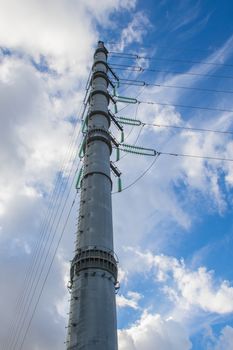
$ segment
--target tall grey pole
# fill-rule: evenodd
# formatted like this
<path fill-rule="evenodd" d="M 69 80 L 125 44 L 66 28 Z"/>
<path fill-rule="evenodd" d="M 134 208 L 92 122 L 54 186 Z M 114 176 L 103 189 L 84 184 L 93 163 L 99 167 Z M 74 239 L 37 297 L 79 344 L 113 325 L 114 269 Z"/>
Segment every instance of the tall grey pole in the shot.
<path fill-rule="evenodd" d="M 110 120 L 108 109 L 109 99 L 108 91 L 107 60 L 108 52 L 100 40 L 94 55 L 94 61 L 92 70 L 91 89 L 89 100 L 89 109 L 87 117 L 87 131 L 85 140 L 83 178 L 82 176 L 78 228 L 75 255 L 71 264 L 71 297 L 67 341 L 67 350 L 117 350 L 117 331 L 116 316 L 115 287 L 117 280 L 117 264 L 113 250 L 113 237 L 111 191 L 112 184 L 110 172 L 111 137 L 109 132 Z"/>

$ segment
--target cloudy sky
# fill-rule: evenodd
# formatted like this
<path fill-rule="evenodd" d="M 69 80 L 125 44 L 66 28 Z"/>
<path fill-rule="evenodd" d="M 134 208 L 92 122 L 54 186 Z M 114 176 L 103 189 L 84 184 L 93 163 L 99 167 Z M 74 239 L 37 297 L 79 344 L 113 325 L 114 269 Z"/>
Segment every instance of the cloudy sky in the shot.
<path fill-rule="evenodd" d="M 117 193 L 117 183 L 112 191 L 115 250 L 119 258 L 119 279 L 121 287 L 117 296 L 119 339 L 119 350 L 223 350 L 231 350 L 233 346 L 233 284 L 232 261 L 233 235 L 232 209 L 233 181 L 233 112 L 233 31 L 232 16 L 233 6 L 230 1 L 164 0 L 157 1 L 147 0 L 48 0 L 44 3 L 38 0 L 0 0 L 0 175 L 0 269 L 1 287 L 0 310 L 0 349 L 51 350 L 64 350 L 69 308 L 69 293 L 67 289 L 70 261 L 73 256 L 79 196 L 75 190 L 75 183 L 80 167 L 78 150 L 81 140 L 80 126 L 86 85 L 97 40 L 102 39 L 109 50 L 124 53 L 120 56 L 109 55 L 109 62 L 122 79 L 134 79 L 153 84 L 144 86 L 119 85 L 119 93 L 142 102 L 132 105 L 118 103 L 118 116 L 137 119 L 158 126 L 125 126 L 125 142 L 155 149 L 162 152 L 214 157 L 219 160 L 161 155 L 143 177 L 128 189 L 152 164 L 153 158 L 120 153 L 122 158 L 117 164 L 122 173 L 123 193 Z M 215 130 L 223 133 L 192 130 L 186 128 Z M 136 58 L 125 53 L 146 57 L 152 59 Z M 111 130 L 118 137 L 117 130 Z"/>

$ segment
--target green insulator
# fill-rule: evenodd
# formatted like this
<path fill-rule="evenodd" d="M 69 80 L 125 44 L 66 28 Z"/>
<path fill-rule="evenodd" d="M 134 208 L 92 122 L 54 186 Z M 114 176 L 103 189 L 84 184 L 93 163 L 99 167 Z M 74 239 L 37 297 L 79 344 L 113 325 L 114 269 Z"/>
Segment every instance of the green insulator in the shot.
<path fill-rule="evenodd" d="M 87 116 L 83 122 L 82 127 L 82 132 L 85 133 L 87 129 Z"/>
<path fill-rule="evenodd" d="M 121 96 L 117 96 L 117 101 L 121 102 L 126 103 L 136 104 L 138 102 L 137 99 L 128 97 Z"/>
<path fill-rule="evenodd" d="M 121 131 L 121 143 L 124 142 L 124 131 Z"/>
<path fill-rule="evenodd" d="M 123 117 L 117 117 L 117 120 L 122 124 L 130 125 L 134 126 L 138 126 L 142 125 L 142 122 L 140 120 L 127 118 Z"/>
<path fill-rule="evenodd" d="M 118 113 L 117 104 L 115 102 L 114 107 L 114 112 L 117 113 Z"/>
<path fill-rule="evenodd" d="M 150 156 L 155 156 L 157 153 L 154 149 L 146 148 L 138 146 L 125 144 L 122 144 L 123 150 L 127 152 L 130 151 L 131 151 L 136 154 Z"/>
<path fill-rule="evenodd" d="M 118 148 L 116 148 L 116 161 L 119 161 L 120 159 L 120 149 Z"/>
<path fill-rule="evenodd" d="M 122 184 L 120 176 L 118 179 L 118 192 L 121 192 L 122 190 Z"/>
<path fill-rule="evenodd" d="M 82 167 L 79 172 L 78 179 L 77 177 L 76 187 L 75 185 L 76 190 L 79 190 L 80 188 L 81 182 L 83 171 L 83 167 Z"/>
<path fill-rule="evenodd" d="M 84 150 L 84 146 L 86 138 L 84 138 L 80 147 L 79 154 L 79 158 L 83 158 L 85 154 Z"/>

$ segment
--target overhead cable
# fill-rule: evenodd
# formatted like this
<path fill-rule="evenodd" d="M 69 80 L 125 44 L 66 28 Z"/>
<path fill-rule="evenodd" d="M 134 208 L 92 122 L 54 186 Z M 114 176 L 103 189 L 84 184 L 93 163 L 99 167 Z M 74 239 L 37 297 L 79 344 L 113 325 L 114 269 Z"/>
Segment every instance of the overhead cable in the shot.
<path fill-rule="evenodd" d="M 70 169 L 69 173 L 66 178 L 64 184 L 61 179 L 62 175 L 59 174 L 56 183 L 52 195 L 47 213 L 42 224 L 42 230 L 40 231 L 38 240 L 35 245 L 33 250 L 32 258 L 26 272 L 23 285 L 22 291 L 19 295 L 17 302 L 16 308 L 17 312 L 17 316 L 11 324 L 10 329 L 9 340 L 11 343 L 17 333 L 17 329 L 21 323 L 18 319 L 22 318 L 31 293 L 33 287 L 37 276 L 35 272 L 41 264 L 42 258 L 47 248 L 47 244 L 49 239 L 50 234 L 46 237 L 48 230 L 50 226 L 52 227 L 60 209 L 60 205 L 62 201 L 62 196 L 66 188 L 67 183 L 69 182 L 70 174 L 72 170 L 74 163 Z M 68 164 L 71 163 L 66 161 L 66 167 L 65 165 L 61 171 L 63 173 L 68 172 Z M 52 207 L 56 207 L 56 212 L 52 211 Z M 73 151 L 68 158 L 73 158 Z"/>
<path fill-rule="evenodd" d="M 46 283 L 53 264 L 58 249 L 62 238 L 64 234 L 69 219 L 76 199 L 77 193 L 76 194 L 70 208 L 66 219 L 64 224 L 55 249 L 49 266 L 47 272 L 42 286 L 38 297 L 32 313 L 26 330 L 23 337 L 22 341 L 20 345 L 19 350 L 21 350 L 23 346 L 26 339 L 26 337 L 30 328 L 32 320 L 34 316 L 41 297 Z"/>
<path fill-rule="evenodd" d="M 28 305 L 25 313 L 25 309 L 26 303 L 23 310 L 23 312 L 21 315 L 21 321 L 22 319 L 24 312 L 25 314 L 22 322 L 19 323 L 20 327 L 16 332 L 14 336 L 16 340 L 14 347 L 16 346 L 23 328 L 23 326 L 26 320 L 27 314 L 29 313 L 30 307 L 33 301 L 34 296 L 43 271 L 44 270 L 46 261 L 54 240 L 63 213 L 65 209 L 66 204 L 70 194 L 76 173 L 78 169 L 77 169 L 75 173 L 67 196 L 59 217 L 56 228 L 52 237 L 52 239 L 48 248 L 46 256 L 43 264 L 41 268 L 39 278 L 37 278 L 37 282 L 35 286 L 34 285 L 34 284 L 36 280 L 37 273 L 32 275 L 34 275 L 34 279 L 30 287 L 29 296 L 28 294 L 27 300 L 29 299 L 29 304 Z M 74 157 L 72 156 L 68 162 L 69 165 L 71 159 L 73 158 L 73 161 L 71 167 L 70 166 L 70 171 L 67 177 L 67 182 L 68 184 L 70 178 L 73 167 L 78 153 L 77 148 L 76 140 L 74 139 L 73 149 L 75 149 L 76 156 Z M 49 235 L 49 237 L 53 230 L 53 225 L 55 224 L 55 220 L 58 214 L 62 200 L 61 201 L 59 206 L 58 204 L 57 210 L 53 219 L 51 226 Z M 83 103 L 84 103 L 84 107 L 83 111 L 81 115 L 81 119 L 83 119 L 83 116 L 86 110 L 86 102 L 85 102 L 88 91 L 88 85 L 86 88 L 86 92 Z M 48 243 L 48 237 L 45 245 L 45 247 L 43 243 L 43 251 L 42 255 L 44 254 L 46 250 L 46 246 Z M 40 256 L 40 261 L 38 266 L 37 267 L 37 272 L 40 265 L 42 256 L 41 258 Z M 81 127 L 79 130 L 78 137 L 81 131 Z M 31 298 L 29 298 L 31 291 L 32 291 L 32 293 Z M 32 287 L 34 287 L 34 291 L 33 292 Z"/>
<path fill-rule="evenodd" d="M 62 200 L 61 194 L 65 192 L 66 186 L 69 181 L 72 169 L 75 161 L 74 152 L 76 149 L 76 140 L 79 136 L 81 128 L 79 129 L 78 136 L 75 135 L 78 123 L 76 123 L 73 132 L 72 138 L 66 154 L 64 158 L 62 166 L 56 181 L 52 195 L 50 199 L 50 206 L 43 223 L 41 233 L 35 247 L 33 256 L 32 257 L 32 261 L 29 265 L 29 268 L 26 272 L 25 279 L 22 292 L 19 296 L 17 303 L 17 317 L 11 324 L 10 333 L 8 340 L 11 344 L 18 332 L 19 328 L 18 328 L 21 323 L 17 318 L 22 319 L 27 304 L 34 285 L 37 274 L 35 272 L 35 267 L 37 270 L 39 265 L 40 267 L 42 257 L 46 250 L 48 242 L 49 236 L 47 237 L 47 241 L 45 242 L 46 235 L 48 231 L 49 226 L 53 227 L 54 222 L 58 214 Z M 69 166 L 70 169 L 69 173 L 66 177 L 65 183 L 58 183 L 61 178 L 63 173 L 67 173 Z M 86 107 L 85 102 L 83 106 L 80 110 L 81 116 L 85 113 Z M 57 206 L 56 214 L 53 213 L 51 205 L 55 208 Z M 86 85 L 86 93 L 84 99 L 85 101 L 88 89 Z M 70 167 L 70 162 L 73 158 L 72 166 Z M 57 201 L 60 197 L 60 203 Z M 68 161 L 66 160 L 68 155 Z M 43 248 L 43 251 L 40 250 Z M 81 110 L 83 107 L 83 111 Z"/>
<path fill-rule="evenodd" d="M 225 161 L 229 162 L 233 162 L 233 158 L 224 158 L 216 156 L 204 156 L 200 155 L 184 154 L 180 153 L 166 152 L 159 152 L 160 154 L 172 156 L 179 157 L 197 158 L 201 159 L 210 160 Z"/>
<path fill-rule="evenodd" d="M 149 126 L 161 127 L 165 128 L 169 128 L 182 129 L 190 131 L 205 132 L 217 133 L 222 134 L 228 134 L 233 135 L 233 131 L 222 131 L 218 130 L 208 129 L 201 128 L 191 127 L 176 125 L 165 124 L 155 123 L 146 123 L 142 122 L 142 125 Z"/>
<path fill-rule="evenodd" d="M 151 148 L 145 148 L 137 146 L 128 145 L 122 144 L 120 144 L 118 148 L 122 151 L 127 152 L 138 155 L 147 156 L 167 155 L 171 156 L 180 157 L 196 158 L 208 160 L 222 161 L 233 162 L 233 158 L 225 158 L 218 156 L 207 156 L 203 155 L 187 154 L 172 152 L 165 152 L 161 151 Z M 145 150 L 145 152 L 142 151 Z"/>
<path fill-rule="evenodd" d="M 125 117 L 119 116 L 116 117 L 116 118 L 118 122 L 124 125 L 139 126 L 152 126 L 166 128 L 172 128 L 191 131 L 200 132 L 207 132 L 224 134 L 228 134 L 233 135 L 233 131 L 223 130 L 225 131 L 220 130 L 212 129 L 201 128 L 189 126 L 181 125 L 167 124 L 159 123 L 153 122 L 155 123 L 148 123 L 135 118 L 133 119 Z"/>
<path fill-rule="evenodd" d="M 122 189 L 121 192 L 122 192 L 128 189 L 134 185 L 141 179 L 146 175 L 153 166 L 157 160 L 160 154 L 158 152 L 157 154 L 149 166 L 144 172 L 131 183 Z M 121 193 L 119 192 L 113 192 L 112 194 Z"/>
<path fill-rule="evenodd" d="M 214 108 L 210 107 L 194 106 L 190 105 L 176 104 L 164 102 L 150 101 L 146 101 L 138 100 L 137 103 L 139 103 L 151 105 L 155 105 L 168 106 L 182 108 L 196 109 L 201 110 L 215 111 L 226 112 L 233 112 L 233 110 L 229 109 L 221 108 Z"/>
<path fill-rule="evenodd" d="M 126 85 L 139 86 L 150 86 L 166 88 L 181 89 L 192 90 L 210 92 L 218 93 L 233 94 L 233 91 L 229 90 L 220 90 L 205 88 L 191 87 L 187 86 L 173 85 L 164 84 L 159 82 L 157 83 L 150 83 L 143 81 L 139 80 L 127 79 L 122 78 L 121 80 L 120 78 L 120 84 Z"/>
<path fill-rule="evenodd" d="M 51 234 L 53 230 L 53 234 L 50 242 L 48 247 L 46 255 L 45 255 L 43 263 L 39 270 L 36 271 L 36 277 L 38 273 L 40 275 L 39 276 L 35 278 L 37 279 L 36 283 L 33 287 L 31 297 L 29 293 L 29 299 L 28 304 L 26 310 L 24 310 L 24 316 L 23 313 L 20 322 L 20 327 L 15 335 L 14 344 L 13 342 L 14 346 L 12 349 L 16 349 L 17 344 L 20 340 L 20 337 L 23 330 L 23 328 L 26 322 L 27 316 L 30 315 L 30 308 L 33 302 L 34 297 L 37 290 L 39 286 L 39 283 L 43 273 L 51 251 L 52 245 L 54 241 L 59 228 L 60 223 L 64 212 L 66 208 L 67 202 L 71 192 L 71 190 L 73 186 L 75 178 L 74 174 L 73 179 L 68 193 L 63 204 L 62 210 L 59 217 L 55 228 L 51 228 L 50 232 Z"/>
<path fill-rule="evenodd" d="M 233 79 L 233 76 L 225 75 L 207 74 L 190 72 L 186 72 L 170 70 L 166 70 L 159 68 L 161 67 L 155 68 L 145 68 L 141 66 L 137 65 L 138 66 L 133 66 L 121 64 L 116 64 L 112 63 L 110 64 L 111 68 L 112 68 L 116 70 L 126 70 L 140 72 L 146 72 L 144 71 L 160 73 L 173 74 L 177 74 L 191 76 L 199 76 L 211 78 L 228 79 Z"/>
<path fill-rule="evenodd" d="M 207 65 L 229 67 L 233 67 L 233 64 L 227 64 L 215 62 L 210 62 L 194 60 L 187 60 L 171 58 L 163 57 L 145 56 L 141 56 L 137 54 L 124 53 L 121 53 L 110 51 L 111 57 L 131 59 L 139 59 L 161 61 L 174 62 L 188 64 L 198 64 Z"/>

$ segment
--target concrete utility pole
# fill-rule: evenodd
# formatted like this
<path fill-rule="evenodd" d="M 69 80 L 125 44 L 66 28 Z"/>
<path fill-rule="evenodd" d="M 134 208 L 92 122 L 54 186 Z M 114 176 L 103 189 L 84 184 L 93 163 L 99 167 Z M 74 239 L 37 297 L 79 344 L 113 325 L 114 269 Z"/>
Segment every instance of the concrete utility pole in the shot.
<path fill-rule="evenodd" d="M 94 55 L 94 62 L 92 70 L 91 89 L 89 100 L 89 109 L 87 117 L 87 130 L 84 149 L 84 162 L 83 175 L 81 183 L 81 193 L 78 228 L 75 255 L 71 264 L 71 298 L 67 342 L 67 350 L 117 350 L 117 328 L 116 319 L 115 286 L 117 282 L 117 262 L 113 250 L 113 238 L 111 192 L 112 183 L 110 173 L 111 136 L 109 132 L 110 118 L 108 110 L 109 98 L 108 90 L 107 61 L 108 51 L 100 40 Z"/>

